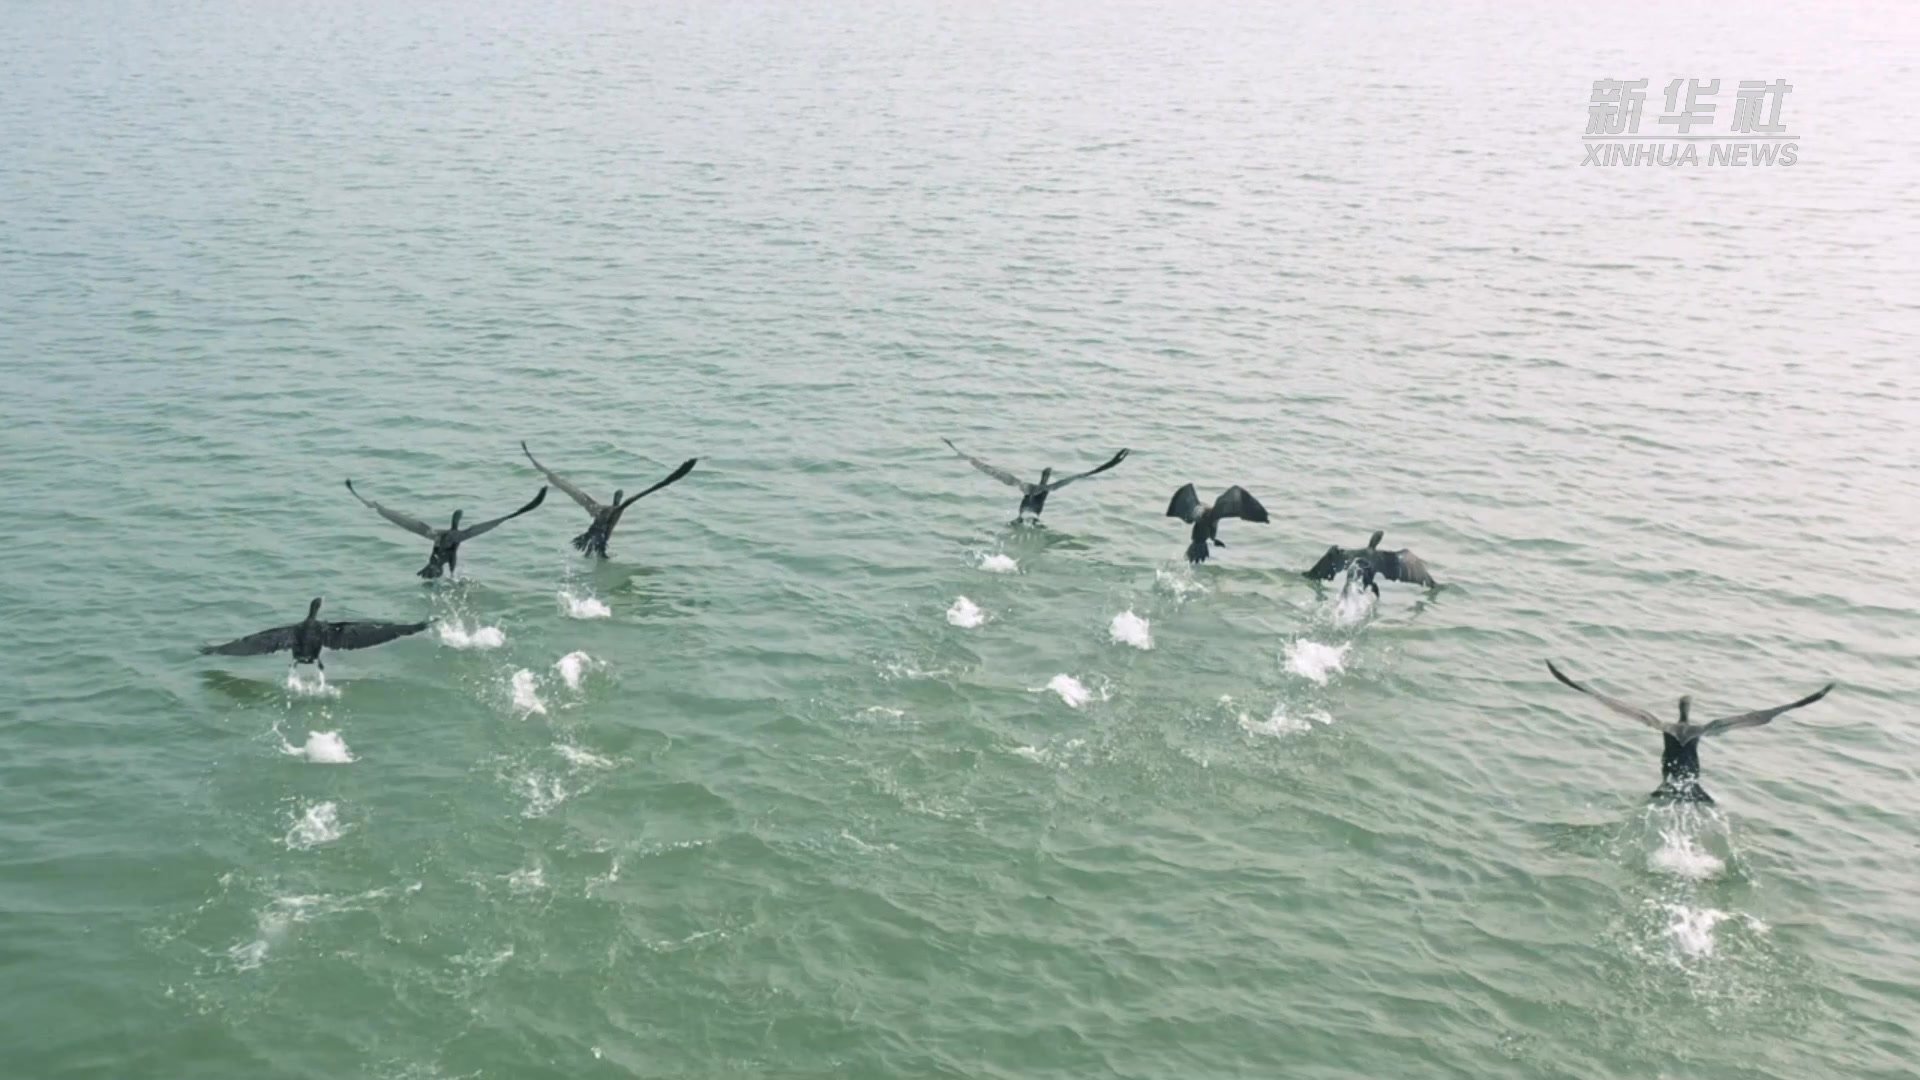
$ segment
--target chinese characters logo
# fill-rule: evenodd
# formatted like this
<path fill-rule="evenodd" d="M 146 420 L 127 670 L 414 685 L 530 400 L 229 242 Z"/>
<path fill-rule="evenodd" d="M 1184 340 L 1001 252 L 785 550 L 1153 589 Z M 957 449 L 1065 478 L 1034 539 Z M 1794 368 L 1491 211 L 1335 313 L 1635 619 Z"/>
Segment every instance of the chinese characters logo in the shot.
<path fill-rule="evenodd" d="M 1740 80 L 1724 129 L 1715 130 L 1716 118 L 1720 114 L 1721 80 L 1673 79 L 1664 87 L 1662 110 L 1653 117 L 1653 134 L 1641 134 L 1648 91 L 1648 79 L 1631 80 L 1603 79 L 1593 81 L 1584 140 L 1587 155 L 1582 165 L 1751 165 L 1788 167 L 1797 163 L 1799 135 L 1790 133 L 1782 118 L 1786 97 L 1794 87 L 1784 80 Z"/>

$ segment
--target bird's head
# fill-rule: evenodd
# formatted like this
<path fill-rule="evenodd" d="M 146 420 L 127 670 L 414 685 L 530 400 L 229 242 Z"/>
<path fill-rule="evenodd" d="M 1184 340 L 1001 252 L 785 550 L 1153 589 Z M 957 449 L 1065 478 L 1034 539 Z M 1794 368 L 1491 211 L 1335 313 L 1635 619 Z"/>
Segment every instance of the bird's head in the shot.
<path fill-rule="evenodd" d="M 1040 484 L 1043 486 L 1049 482 L 1053 470 L 1051 467 L 1043 468 L 1040 478 Z"/>
<path fill-rule="evenodd" d="M 1678 706 L 1679 712 L 1679 720 L 1682 725 L 1689 723 L 1689 718 L 1691 703 L 1691 699 L 1690 695 L 1684 695 L 1679 698 Z"/>
<path fill-rule="evenodd" d="M 623 500 L 624 493 L 624 489 L 616 489 L 613 495 L 613 503 L 617 505 Z"/>
<path fill-rule="evenodd" d="M 456 510 L 453 514 L 451 520 L 450 528 L 456 530 L 460 527 L 460 523 L 464 512 L 463 510 Z"/>
<path fill-rule="evenodd" d="M 321 607 L 323 598 L 316 597 L 311 600 L 308 615 L 308 619 L 315 619 Z"/>
<path fill-rule="evenodd" d="M 1371 536 L 1367 545 L 1369 551 L 1376 549 L 1384 536 L 1384 531 L 1375 531 Z"/>

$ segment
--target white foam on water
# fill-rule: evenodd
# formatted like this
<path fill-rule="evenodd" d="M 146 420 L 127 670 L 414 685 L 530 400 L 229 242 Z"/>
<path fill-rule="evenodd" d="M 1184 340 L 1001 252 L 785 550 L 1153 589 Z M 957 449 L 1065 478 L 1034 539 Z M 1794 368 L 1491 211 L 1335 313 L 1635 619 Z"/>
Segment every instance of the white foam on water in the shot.
<path fill-rule="evenodd" d="M 1003 574 L 1012 574 L 1018 572 L 1018 564 L 1016 559 L 1003 553 L 981 554 L 979 568 L 984 572 Z"/>
<path fill-rule="evenodd" d="M 462 620 L 438 623 L 437 632 L 442 643 L 452 648 L 463 650 L 489 650 L 499 648 L 505 644 L 506 636 L 499 627 L 476 625 L 470 632 Z"/>
<path fill-rule="evenodd" d="M 1648 869 L 1695 881 L 1704 881 L 1717 876 L 1725 867 L 1724 861 L 1704 848 L 1694 836 L 1682 830 L 1662 830 L 1662 844 L 1649 854 Z"/>
<path fill-rule="evenodd" d="M 311 763 L 322 764 L 346 764 L 356 760 L 338 731 L 332 732 L 310 731 L 305 744 L 296 747 L 282 739 L 281 753 L 302 758 Z"/>
<path fill-rule="evenodd" d="M 343 832 L 338 819 L 338 804 L 329 801 L 308 806 L 283 839 L 287 847 L 294 850 L 306 850 L 338 839 Z"/>
<path fill-rule="evenodd" d="M 1300 639 L 1285 645 L 1286 665 L 1290 672 L 1322 686 L 1326 685 L 1332 675 L 1344 669 L 1344 663 L 1352 644 L 1331 646 L 1305 639 Z"/>
<path fill-rule="evenodd" d="M 1044 764 L 1050 759 L 1051 755 L 1049 751 L 1043 748 L 1031 745 L 1021 745 L 1013 748 L 1010 752 L 1032 762 Z"/>
<path fill-rule="evenodd" d="M 510 889 L 521 894 L 546 888 L 546 881 L 543 868 L 538 865 L 513 871 L 508 875 L 507 882 Z"/>
<path fill-rule="evenodd" d="M 510 681 L 513 707 L 525 715 L 544 715 L 547 711 L 546 706 L 537 693 L 538 682 L 536 677 L 530 670 L 520 669 L 513 674 Z"/>
<path fill-rule="evenodd" d="M 1128 645 L 1141 650 L 1149 650 L 1153 648 L 1149 620 L 1139 616 L 1130 609 L 1114 616 L 1109 627 L 1110 639 L 1116 644 Z"/>
<path fill-rule="evenodd" d="M 315 669 L 312 679 L 303 679 L 301 669 L 297 666 L 289 669 L 285 683 L 286 690 L 292 695 L 310 697 L 338 698 L 341 690 L 328 684 L 324 671 Z"/>
<path fill-rule="evenodd" d="M 593 753 L 570 743 L 558 742 L 552 744 L 554 750 L 574 768 L 613 768 L 614 762 L 610 759 Z"/>
<path fill-rule="evenodd" d="M 946 620 L 953 626 L 969 629 L 976 628 L 984 623 L 987 617 L 983 611 L 967 597 L 960 595 L 946 612 Z"/>
<path fill-rule="evenodd" d="M 564 656 L 555 664 L 555 668 L 569 689 L 576 691 L 580 689 L 586 672 L 593 663 L 592 658 L 583 651 L 574 651 Z"/>
<path fill-rule="evenodd" d="M 1069 707 L 1077 709 L 1082 707 L 1092 700 L 1093 695 L 1081 681 L 1068 674 L 1063 673 L 1053 677 L 1043 689 L 1053 691 Z"/>
<path fill-rule="evenodd" d="M 573 619 L 599 619 L 611 617 L 611 610 L 607 604 L 590 595 L 584 596 L 577 595 L 570 590 L 563 589 L 558 593 L 563 612 Z"/>

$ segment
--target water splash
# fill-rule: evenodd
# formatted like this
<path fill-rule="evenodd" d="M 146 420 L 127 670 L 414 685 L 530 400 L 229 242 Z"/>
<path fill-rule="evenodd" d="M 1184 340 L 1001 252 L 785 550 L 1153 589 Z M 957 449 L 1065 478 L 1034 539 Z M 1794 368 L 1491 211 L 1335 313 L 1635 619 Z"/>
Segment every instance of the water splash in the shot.
<path fill-rule="evenodd" d="M 536 771 L 524 774 L 517 778 L 515 785 L 519 790 L 525 802 L 522 812 L 522 817 L 533 818 L 542 817 L 571 797 L 574 792 L 569 792 L 557 778 Z"/>
<path fill-rule="evenodd" d="M 520 669 L 513 674 L 510 681 L 513 707 L 524 715 L 544 715 L 547 711 L 546 705 L 537 694 L 538 680 L 530 670 Z"/>
<path fill-rule="evenodd" d="M 583 651 L 574 651 L 564 656 L 553 665 L 567 687 L 574 691 L 580 690 L 586 673 L 593 662 L 591 657 Z"/>
<path fill-rule="evenodd" d="M 1093 694 L 1080 680 L 1068 674 L 1063 673 L 1053 677 L 1042 690 L 1054 692 L 1068 707 L 1077 709 L 1082 708 L 1093 699 Z"/>
<path fill-rule="evenodd" d="M 990 554 L 982 554 L 978 565 L 981 570 L 989 573 L 1006 574 L 1018 573 L 1018 562 L 1012 557 L 999 552 Z"/>
<path fill-rule="evenodd" d="M 1196 596 L 1203 595 L 1209 591 L 1207 586 L 1196 577 L 1190 567 L 1183 567 L 1173 570 L 1162 567 L 1155 570 L 1155 579 L 1156 587 L 1173 595 L 1176 599 L 1184 601 Z"/>
<path fill-rule="evenodd" d="M 289 668 L 284 688 L 293 696 L 324 698 L 339 698 L 340 690 L 328 683 L 325 672 L 316 668 L 311 679 L 303 679 L 300 666 Z"/>
<path fill-rule="evenodd" d="M 609 618 L 611 614 L 610 606 L 592 595 L 578 595 L 567 589 L 562 589 L 558 595 L 563 612 L 569 617 L 577 619 L 596 619 Z"/>
<path fill-rule="evenodd" d="M 286 755 L 300 757 L 311 763 L 322 764 L 344 764 L 356 761 L 344 740 L 337 731 L 324 732 L 311 730 L 304 745 L 296 747 L 282 739 L 281 752 Z"/>
<path fill-rule="evenodd" d="M 1324 725 L 1333 723 L 1332 715 L 1316 709 L 1301 716 L 1296 716 L 1289 713 L 1284 703 L 1278 703 L 1266 720 L 1256 720 L 1250 714 L 1243 712 L 1238 715 L 1238 723 L 1242 730 L 1251 735 L 1273 737 L 1281 737 L 1297 735 L 1310 731 L 1315 723 Z"/>
<path fill-rule="evenodd" d="M 1331 617 L 1335 624 L 1344 627 L 1352 626 L 1364 621 L 1374 612 L 1377 599 L 1370 589 L 1365 588 L 1359 581 L 1343 571 L 1338 592 L 1331 603 Z"/>
<path fill-rule="evenodd" d="M 1705 881 L 1718 876 L 1725 866 L 1725 861 L 1707 850 L 1694 835 L 1681 828 L 1661 830 L 1661 844 L 1648 855 L 1648 866 L 1650 870 L 1669 874 L 1692 881 Z"/>
<path fill-rule="evenodd" d="M 1139 616 L 1130 609 L 1114 615 L 1109 627 L 1110 639 L 1116 644 L 1128 645 L 1141 650 L 1151 650 L 1153 646 L 1149 620 Z"/>
<path fill-rule="evenodd" d="M 567 742 L 557 742 L 552 744 L 554 750 L 576 770 L 589 768 L 604 769 L 612 768 L 615 764 L 612 760 Z"/>
<path fill-rule="evenodd" d="M 966 629 L 977 628 L 986 621 L 986 616 L 982 610 L 967 597 L 960 595 L 946 612 L 946 620 L 952 625 Z"/>
<path fill-rule="evenodd" d="M 1286 664 L 1287 670 L 1318 685 L 1326 685 L 1332 675 L 1343 670 L 1346 658 L 1351 648 L 1351 643 L 1332 646 L 1305 639 L 1300 639 L 1285 645 Z"/>
<path fill-rule="evenodd" d="M 506 636 L 500 627 L 477 625 L 470 632 L 462 620 L 440 623 L 437 628 L 440 641 L 449 647 L 461 650 L 489 650 L 499 648 L 505 644 Z"/>
<path fill-rule="evenodd" d="M 1698 908 L 1679 903 L 1660 904 L 1668 917 L 1666 931 L 1669 942 L 1680 956 L 1687 958 L 1699 958 L 1712 955 L 1716 946 L 1713 929 L 1732 916 L 1727 912 L 1710 908 Z"/>
<path fill-rule="evenodd" d="M 294 823 L 284 838 L 285 845 L 292 850 L 305 850 L 337 840 L 343 833 L 339 824 L 337 804 L 329 801 L 310 805 Z"/>

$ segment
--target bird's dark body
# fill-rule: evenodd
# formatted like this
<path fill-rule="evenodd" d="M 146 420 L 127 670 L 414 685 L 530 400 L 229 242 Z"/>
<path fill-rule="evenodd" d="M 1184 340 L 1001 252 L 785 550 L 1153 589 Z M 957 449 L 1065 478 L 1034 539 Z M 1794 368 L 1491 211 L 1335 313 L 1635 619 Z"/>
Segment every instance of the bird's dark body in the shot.
<path fill-rule="evenodd" d="M 454 532 L 442 532 L 435 540 L 428 563 L 418 572 L 418 576 L 424 579 L 437 579 L 446 572 L 457 570 L 457 559 L 460 540 Z"/>
<path fill-rule="evenodd" d="M 1020 490 L 1022 497 L 1013 524 L 1020 525 L 1029 515 L 1037 519 L 1042 513 L 1050 494 L 1076 481 L 1100 474 L 1117 466 L 1129 455 L 1130 451 L 1124 448 L 1103 464 L 1088 471 L 1055 479 L 1051 467 L 1042 470 L 1038 482 L 1025 481 L 1014 474 L 961 451 L 951 440 L 942 439 L 952 450 L 984 474 Z"/>
<path fill-rule="evenodd" d="M 359 494 L 350 478 L 345 485 L 355 498 L 398 527 L 432 541 L 429 562 L 417 572 L 417 576 L 430 580 L 439 578 L 446 572 L 457 568 L 458 549 L 463 542 L 488 532 L 507 521 L 531 511 L 541 505 L 548 490 L 543 486 L 533 499 L 513 513 L 462 528 L 463 511 L 454 511 L 447 529 L 437 529 L 411 516 L 388 508 Z"/>
<path fill-rule="evenodd" d="M 428 622 L 408 623 L 359 622 L 348 621 L 326 622 L 317 619 L 323 600 L 315 597 L 311 602 L 308 615 L 302 622 L 263 631 L 219 645 L 203 647 L 201 653 L 235 656 L 267 654 L 284 650 L 290 651 L 296 664 L 314 664 L 325 670 L 320 658 L 323 649 L 357 649 L 369 647 L 425 630 Z"/>
<path fill-rule="evenodd" d="M 1207 561 L 1210 556 L 1210 544 L 1221 544 L 1217 536 L 1219 519 L 1215 517 L 1203 517 L 1194 522 L 1190 534 L 1190 543 L 1185 554 L 1189 563 L 1198 564 Z"/>
<path fill-rule="evenodd" d="M 1715 801 L 1699 784 L 1700 771 L 1699 744 L 1702 739 L 1742 728 L 1763 726 L 1782 714 L 1817 702 L 1827 695 L 1836 684 L 1830 683 L 1808 696 L 1781 706 L 1754 710 L 1697 723 L 1691 717 L 1691 698 L 1683 695 L 1678 701 L 1678 721 L 1664 720 L 1645 710 L 1597 691 L 1569 677 L 1549 660 L 1546 666 L 1557 681 L 1599 701 L 1611 710 L 1661 732 L 1663 736 L 1662 782 L 1650 796 L 1653 801 L 1710 804 Z"/>
<path fill-rule="evenodd" d="M 1270 519 L 1268 512 L 1252 495 L 1237 485 L 1227 488 L 1211 505 L 1201 501 L 1193 484 L 1189 483 L 1176 491 L 1170 502 L 1165 516 L 1177 518 L 1191 523 L 1190 540 L 1185 556 L 1189 562 L 1197 565 L 1208 560 L 1211 546 L 1226 546 L 1217 536 L 1219 524 L 1224 518 L 1238 518 L 1259 523 L 1267 523 Z"/>
<path fill-rule="evenodd" d="M 559 488 L 585 510 L 593 518 L 589 528 L 571 539 L 572 546 L 582 554 L 608 559 L 608 545 L 613 531 L 628 508 L 643 497 L 677 482 L 691 472 L 699 459 L 688 459 L 667 477 L 631 498 L 626 498 L 623 490 L 615 490 L 611 503 L 601 503 L 570 481 L 542 465 L 523 441 L 522 448 L 528 459 L 547 479 L 550 484 Z"/>
<path fill-rule="evenodd" d="M 1662 757 L 1662 783 L 1648 798 L 1656 801 L 1669 802 L 1693 802 L 1711 805 L 1714 801 L 1700 784 L 1699 740 L 1683 741 L 1672 734 L 1663 732 L 1664 746 Z"/>
<path fill-rule="evenodd" d="M 594 521 L 587 530 L 573 538 L 572 544 L 579 552 L 603 558 L 608 558 L 607 546 L 614 526 L 619 520 L 619 510 L 610 507 L 595 515 Z"/>
<path fill-rule="evenodd" d="M 1371 590 L 1378 597 L 1380 593 L 1377 578 L 1383 577 L 1391 581 L 1402 581 L 1432 587 L 1438 586 L 1421 560 L 1407 549 L 1388 550 L 1378 547 L 1385 533 L 1376 530 L 1364 548 L 1347 549 L 1332 545 L 1318 562 L 1303 574 L 1307 577 L 1320 580 L 1331 580 L 1345 571 L 1349 586 Z"/>

